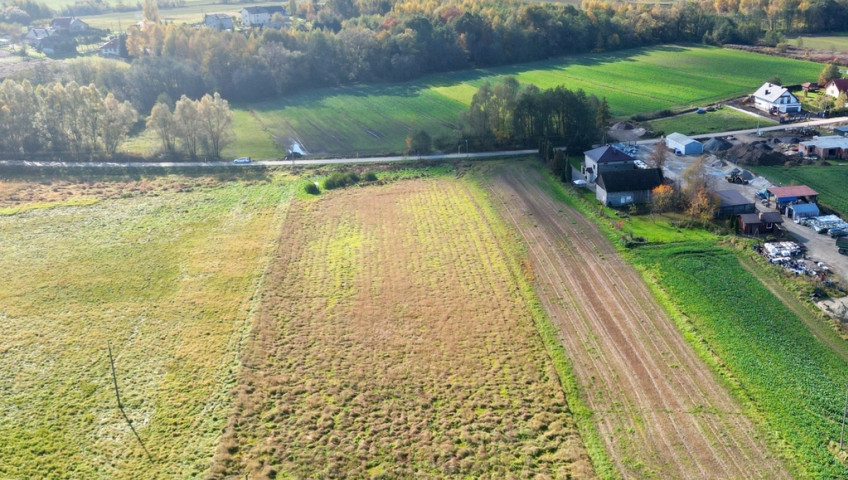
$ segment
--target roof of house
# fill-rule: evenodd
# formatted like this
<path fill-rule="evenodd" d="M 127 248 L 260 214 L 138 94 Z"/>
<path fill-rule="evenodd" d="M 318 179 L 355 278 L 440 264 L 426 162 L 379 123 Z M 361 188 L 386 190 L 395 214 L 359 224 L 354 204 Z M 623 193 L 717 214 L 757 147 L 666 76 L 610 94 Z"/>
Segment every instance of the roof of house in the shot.
<path fill-rule="evenodd" d="M 812 213 L 819 214 L 819 209 L 817 205 L 812 203 L 802 203 L 800 204 L 796 204 L 791 206 L 791 207 L 795 213 Z"/>
<path fill-rule="evenodd" d="M 848 149 L 848 138 L 841 135 L 832 135 L 828 136 L 822 136 L 812 140 L 800 142 L 799 144 L 809 148 L 810 146 L 823 149 L 830 149 L 837 148 Z"/>
<path fill-rule="evenodd" d="M 719 190 L 715 192 L 719 198 L 721 207 L 729 207 L 741 205 L 753 204 L 754 202 L 744 197 L 741 193 L 736 190 L 729 189 L 727 190 Z"/>
<path fill-rule="evenodd" d="M 75 23 L 79 24 L 86 25 L 84 21 L 76 17 L 58 17 L 51 20 L 51 26 L 62 29 L 68 29 L 71 25 Z"/>
<path fill-rule="evenodd" d="M 697 140 L 680 133 L 675 132 L 675 133 L 670 134 L 666 137 L 667 139 L 680 144 L 687 145 L 692 143 L 696 143 L 701 144 Z"/>
<path fill-rule="evenodd" d="M 842 78 L 838 79 L 833 79 L 827 83 L 826 88 L 828 88 L 831 84 L 835 85 L 839 92 L 848 92 L 848 78 Z"/>
<path fill-rule="evenodd" d="M 252 6 L 250 7 L 244 7 L 243 10 L 250 14 L 254 14 L 267 13 L 271 15 L 275 13 L 280 13 L 284 15 L 286 14 L 286 10 L 281 6 Z"/>
<path fill-rule="evenodd" d="M 759 215 L 760 220 L 764 223 L 770 223 L 783 224 L 783 218 L 779 212 L 761 212 Z"/>
<path fill-rule="evenodd" d="M 629 155 L 611 146 L 607 145 L 584 152 L 585 155 L 594 161 L 599 164 L 603 163 L 620 162 L 633 162 L 635 159 Z"/>
<path fill-rule="evenodd" d="M 663 183 L 663 179 L 662 170 L 658 168 L 650 168 L 648 169 L 620 170 L 606 171 L 601 173 L 596 182 L 597 186 L 608 192 L 622 192 L 652 190 Z"/>
<path fill-rule="evenodd" d="M 762 223 L 759 215 L 755 213 L 745 213 L 743 214 L 739 214 L 739 218 L 742 223 L 749 225 L 757 224 Z"/>
<path fill-rule="evenodd" d="M 118 50 L 120 46 L 120 43 L 118 38 L 113 38 L 108 41 L 100 46 L 99 49 L 102 50 Z"/>
<path fill-rule="evenodd" d="M 768 188 L 768 192 L 779 198 L 791 197 L 814 196 L 818 195 L 818 192 L 805 185 L 800 185 L 796 186 L 772 187 Z"/>
<path fill-rule="evenodd" d="M 754 96 L 762 99 L 772 103 L 788 92 L 788 89 L 779 85 L 774 84 L 766 82 L 754 93 Z"/>
<path fill-rule="evenodd" d="M 40 28 L 29 28 L 29 29 L 26 35 L 27 38 L 37 39 L 41 39 L 49 37 L 51 33 L 50 29 Z"/>

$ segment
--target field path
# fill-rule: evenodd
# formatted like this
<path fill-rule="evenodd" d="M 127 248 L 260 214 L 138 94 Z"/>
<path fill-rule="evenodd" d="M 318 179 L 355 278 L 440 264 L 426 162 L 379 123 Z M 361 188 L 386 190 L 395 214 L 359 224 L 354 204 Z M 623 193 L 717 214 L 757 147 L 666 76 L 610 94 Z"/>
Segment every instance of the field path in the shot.
<path fill-rule="evenodd" d="M 624 262 L 604 235 L 578 211 L 553 199 L 541 186 L 544 182 L 537 170 L 514 165 L 497 170 L 487 187 L 494 194 L 492 200 L 507 221 L 511 222 L 526 243 L 541 303 L 559 329 L 586 402 L 595 413 L 599 430 L 613 461 L 625 478 L 711 479 L 730 478 L 790 478 L 779 460 L 772 455 L 739 405 L 701 361 L 654 298 L 636 270 Z"/>

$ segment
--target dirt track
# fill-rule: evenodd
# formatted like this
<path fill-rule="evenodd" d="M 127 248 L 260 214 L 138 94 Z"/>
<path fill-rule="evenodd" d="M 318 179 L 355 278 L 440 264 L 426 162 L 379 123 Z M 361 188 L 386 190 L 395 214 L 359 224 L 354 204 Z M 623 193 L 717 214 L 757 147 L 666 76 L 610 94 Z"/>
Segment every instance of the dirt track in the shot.
<path fill-rule="evenodd" d="M 487 188 L 494 194 L 492 201 L 523 237 L 536 278 L 538 297 L 560 330 L 564 346 L 571 359 L 584 399 L 592 410 L 610 456 L 625 478 L 710 478 L 790 478 L 782 464 L 771 453 L 737 403 L 696 355 L 653 297 L 637 272 L 622 260 L 604 235 L 577 211 L 554 200 L 541 188 L 542 178 L 535 169 L 514 164 L 497 171 Z"/>

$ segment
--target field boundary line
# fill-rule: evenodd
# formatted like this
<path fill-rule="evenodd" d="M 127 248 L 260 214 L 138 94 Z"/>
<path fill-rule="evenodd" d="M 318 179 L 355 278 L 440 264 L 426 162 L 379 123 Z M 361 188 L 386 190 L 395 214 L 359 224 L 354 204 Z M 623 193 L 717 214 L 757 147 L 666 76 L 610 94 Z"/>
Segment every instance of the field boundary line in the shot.
<path fill-rule="evenodd" d="M 500 235 L 495 236 L 502 252 L 508 260 L 507 264 L 510 275 L 518 286 L 519 294 L 527 306 L 541 340 L 558 377 L 558 382 L 566 400 L 584 446 L 591 460 L 596 474 L 601 478 L 609 480 L 617 480 L 622 478 L 609 456 L 595 421 L 595 413 L 582 399 L 572 365 L 559 338 L 557 331 L 538 299 L 535 289 L 522 270 L 521 259 L 527 255 L 527 245 L 519 238 L 520 234 L 497 215 L 498 219 L 507 231 L 516 237 L 520 251 L 503 248 Z M 502 201 L 491 189 L 480 185 L 478 174 L 470 183 L 492 197 Z M 490 209 L 496 214 L 496 209 L 489 200 L 485 205 L 480 205 L 481 199 L 475 198 L 480 209 Z M 486 186 L 490 185 L 490 178 L 485 178 Z M 483 173 L 488 176 L 492 173 Z"/>

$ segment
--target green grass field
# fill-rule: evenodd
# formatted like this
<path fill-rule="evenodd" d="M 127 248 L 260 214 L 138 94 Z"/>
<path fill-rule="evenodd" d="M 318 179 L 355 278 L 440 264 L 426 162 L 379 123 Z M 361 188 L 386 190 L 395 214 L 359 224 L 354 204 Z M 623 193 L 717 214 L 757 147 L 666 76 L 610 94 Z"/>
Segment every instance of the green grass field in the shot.
<path fill-rule="evenodd" d="M 755 128 L 759 125 L 764 126 L 777 125 L 775 121 L 756 118 L 750 115 L 726 107 L 719 110 L 702 114 L 690 113 L 648 122 L 650 128 L 657 132 L 663 132 L 667 134 L 677 132 L 687 135 L 708 133 Z"/>
<path fill-rule="evenodd" d="M 795 464 L 804 478 L 846 478 L 848 469 L 828 451 L 828 442 L 839 440 L 841 415 L 848 369 L 844 359 L 846 353 L 845 342 L 838 340 L 832 343 L 841 347 L 840 353 L 828 348 L 818 341 L 796 315 L 740 264 L 739 260 L 731 250 L 704 243 L 689 242 L 685 244 L 642 247 L 633 251 L 632 257 L 658 285 L 666 302 L 683 315 L 698 340 L 702 340 L 738 382 L 745 396 L 749 397 L 775 439 L 788 446 Z"/>
<path fill-rule="evenodd" d="M 820 193 L 819 202 L 837 211 L 843 216 L 848 216 L 848 171 L 848 166 L 842 165 L 823 166 L 800 166 L 796 167 L 774 166 L 765 166 L 751 167 L 755 172 L 767 178 L 774 183 L 785 185 L 792 185 L 805 184 Z"/>
<path fill-rule="evenodd" d="M 253 109 L 270 133 L 280 138 L 297 138 L 311 154 L 378 154 L 405 151 L 405 138 L 412 129 L 423 128 L 434 137 L 451 134 L 451 127 L 457 123 L 459 113 L 466 108 L 477 88 L 486 81 L 494 82 L 504 75 L 514 75 L 523 83 L 532 83 L 542 88 L 551 88 L 559 85 L 608 98 L 614 116 L 626 117 L 636 114 L 703 104 L 750 93 L 766 78 L 778 73 L 786 83 L 797 83 L 817 77 L 822 67 L 818 64 L 749 53 L 735 50 L 698 46 L 663 46 L 603 54 L 584 55 L 493 69 L 467 71 L 427 77 L 415 82 L 388 86 L 362 87 L 319 90 L 291 98 L 243 106 Z"/>
<path fill-rule="evenodd" d="M 801 36 L 794 38 L 788 39 L 788 43 L 798 47 L 798 38 L 802 39 L 801 47 L 836 52 L 848 52 L 848 35 L 844 34 L 838 34 L 836 35 Z"/>
<path fill-rule="evenodd" d="M 135 175 L 124 180 L 94 179 L 75 181 L 40 178 L 24 185 L 4 180 L 4 203 L 20 202 L 23 209 L 9 206 L 0 211 L 0 269 L 5 276 L 0 303 L 0 478 L 43 478 L 129 479 L 200 478 L 207 467 L 230 410 L 242 336 L 246 332 L 253 294 L 280 219 L 277 209 L 291 198 L 293 183 L 257 176 L 243 180 L 177 176 L 148 178 Z M 154 461 L 151 465 L 116 406 L 106 344 L 111 341 L 123 405 Z"/>

